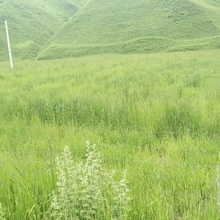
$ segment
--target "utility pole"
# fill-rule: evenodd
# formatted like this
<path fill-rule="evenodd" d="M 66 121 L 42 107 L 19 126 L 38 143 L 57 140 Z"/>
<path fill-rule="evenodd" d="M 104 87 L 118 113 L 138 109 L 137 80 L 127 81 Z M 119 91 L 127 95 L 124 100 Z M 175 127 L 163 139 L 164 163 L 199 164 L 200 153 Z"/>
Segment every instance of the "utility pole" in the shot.
<path fill-rule="evenodd" d="M 12 70 L 13 68 L 13 64 L 12 55 L 10 43 L 9 34 L 7 21 L 5 19 L 5 27 L 7 40 L 8 50 L 10 62 L 10 66 Z"/>

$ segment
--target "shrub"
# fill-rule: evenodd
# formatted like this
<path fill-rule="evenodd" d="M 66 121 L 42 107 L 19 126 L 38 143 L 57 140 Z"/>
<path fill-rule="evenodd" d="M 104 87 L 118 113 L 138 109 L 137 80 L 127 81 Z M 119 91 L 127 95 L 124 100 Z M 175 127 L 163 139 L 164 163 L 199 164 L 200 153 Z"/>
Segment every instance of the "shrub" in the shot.
<path fill-rule="evenodd" d="M 57 158 L 57 190 L 53 193 L 51 207 L 51 215 L 52 219 L 126 219 L 129 211 L 129 189 L 127 185 L 126 172 L 124 172 L 122 179 L 118 182 L 113 179 L 115 171 L 107 172 L 102 166 L 102 161 L 101 154 L 96 150 L 96 146 L 86 142 L 87 148 L 86 158 L 84 162 L 77 165 L 73 165 L 73 157 L 67 146 L 65 148 L 61 156 Z"/>

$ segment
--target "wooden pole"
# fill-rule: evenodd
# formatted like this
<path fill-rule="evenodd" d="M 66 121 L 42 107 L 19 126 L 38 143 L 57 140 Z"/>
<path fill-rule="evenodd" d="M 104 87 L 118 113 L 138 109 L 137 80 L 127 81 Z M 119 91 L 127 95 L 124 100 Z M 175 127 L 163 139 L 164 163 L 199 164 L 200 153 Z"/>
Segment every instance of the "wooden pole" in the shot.
<path fill-rule="evenodd" d="M 13 69 L 13 65 L 12 54 L 11 50 L 10 41 L 8 27 L 7 21 L 5 19 L 5 27 L 7 40 L 8 50 L 10 62 L 10 66 L 12 70 Z"/>

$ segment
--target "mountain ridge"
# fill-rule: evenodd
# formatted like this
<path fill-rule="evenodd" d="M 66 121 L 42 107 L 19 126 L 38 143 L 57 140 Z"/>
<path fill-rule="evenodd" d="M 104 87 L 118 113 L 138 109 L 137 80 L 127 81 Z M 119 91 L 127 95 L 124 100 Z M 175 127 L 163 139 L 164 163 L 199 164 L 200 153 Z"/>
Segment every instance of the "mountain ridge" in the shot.
<path fill-rule="evenodd" d="M 40 57 L 40 55 L 44 49 L 53 37 L 53 36 L 61 30 L 65 25 L 67 25 L 70 20 L 80 12 L 80 10 L 81 10 L 92 0 L 83 0 L 84 4 L 82 5 L 81 6 L 76 13 L 73 14 L 66 22 L 62 24 L 56 32 L 56 33 L 54 33 L 47 41 L 42 47 L 39 51 L 35 59 L 39 59 Z"/>
<path fill-rule="evenodd" d="M 69 57 L 108 53 L 147 53 L 172 51 L 195 50 L 216 49 L 220 48 L 220 10 L 220 0 L 138 0 L 134 1 L 130 0 L 50 0 L 46 2 L 43 0 L 33 0 L 31 4 L 26 0 L 22 0 L 18 3 L 14 0 L 6 1 L 0 0 L 1 5 L 0 10 L 0 18 L 1 24 L 6 17 L 8 20 L 13 52 L 16 59 L 48 59 Z M 7 55 L 6 41 L 3 26 L 0 26 L 0 43 L 3 49 L 0 52 L 0 60 L 5 59 Z"/>
<path fill-rule="evenodd" d="M 220 46 L 218 42 L 212 42 L 220 36 L 220 31 L 216 24 L 220 25 L 220 16 L 214 18 L 207 10 L 196 3 L 195 0 L 182 1 L 178 0 L 146 0 L 148 1 L 138 0 L 134 3 L 133 1 L 126 1 L 121 0 L 117 1 L 117 9 L 115 6 L 116 2 L 105 0 L 91 0 L 83 10 L 73 16 L 63 29 L 62 29 L 53 36 L 44 50 L 41 54 L 41 59 L 50 59 L 53 54 L 61 54 L 65 57 L 99 54 L 100 53 L 142 53 L 166 51 L 196 50 L 201 49 L 209 49 L 216 48 Z M 150 39 L 151 37 L 152 41 L 142 41 L 141 44 L 139 39 Z M 115 48 L 109 49 L 108 45 L 116 45 Z M 135 42 L 132 46 L 129 42 Z M 191 42 L 187 46 L 187 41 Z M 125 45 L 127 41 L 130 45 Z M 194 39 L 194 45 L 191 43 Z M 158 38 L 158 42 L 154 41 Z M 163 41 L 167 38 L 167 42 Z M 157 44 L 161 44 L 159 48 Z"/>
<path fill-rule="evenodd" d="M 2 60 L 7 58 L 6 37 L 5 38 L 4 20 L 7 20 L 9 25 L 9 30 L 12 47 L 13 54 L 15 58 L 21 59 L 32 58 L 36 57 L 38 52 L 47 41 L 57 30 L 60 26 L 68 20 L 70 16 L 71 16 L 79 10 L 80 5 L 84 4 L 85 0 L 50 0 L 46 1 L 40 0 L 34 0 L 31 2 L 24 0 L 20 0 L 18 4 L 17 0 L 3 1 L 0 8 L 0 42 L 1 46 L 0 55 L 0 59 Z"/>

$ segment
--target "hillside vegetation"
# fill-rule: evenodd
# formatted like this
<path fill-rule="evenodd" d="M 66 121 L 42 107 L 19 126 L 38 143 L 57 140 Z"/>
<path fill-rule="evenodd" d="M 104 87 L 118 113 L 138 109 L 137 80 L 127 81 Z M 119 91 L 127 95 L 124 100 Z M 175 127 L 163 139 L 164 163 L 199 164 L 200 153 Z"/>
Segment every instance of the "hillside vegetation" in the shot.
<path fill-rule="evenodd" d="M 0 60 L 5 60 L 7 57 L 6 42 L 3 23 L 5 18 L 8 20 L 14 57 L 21 59 L 28 58 L 48 59 L 97 54 L 106 53 L 119 53 L 123 54 L 132 53 L 146 53 L 162 51 L 173 51 L 194 50 L 215 49 L 220 47 L 220 0 L 138 0 L 134 1 L 130 0 L 65 0 L 51 0 L 47 1 L 39 0 L 28 1 L 24 0 L 19 1 L 19 3 L 15 0 L 1 0 L 0 5 L 0 44 L 3 47 L 0 52 Z"/>
<path fill-rule="evenodd" d="M 53 34 L 82 6 L 85 1 L 83 0 L 36 0 L 29 1 L 25 0 L 0 0 L 0 43 L 1 47 L 0 54 L 0 60 L 3 60 L 7 58 L 6 37 L 5 38 L 4 20 L 8 20 L 11 41 L 14 57 L 19 58 L 31 58 L 36 57 L 37 53 Z"/>
<path fill-rule="evenodd" d="M 74 16 L 70 20 L 67 24 L 62 27 L 51 39 L 41 52 L 39 58 L 63 57 L 75 55 L 76 56 L 89 54 L 106 53 L 144 53 L 160 51 L 193 50 L 215 48 L 220 45 L 220 32 L 219 28 L 220 22 L 220 1 L 190 0 L 138 0 L 134 1 L 130 0 L 125 1 L 123 0 L 114 1 L 110 0 L 91 0 L 87 5 Z"/>

